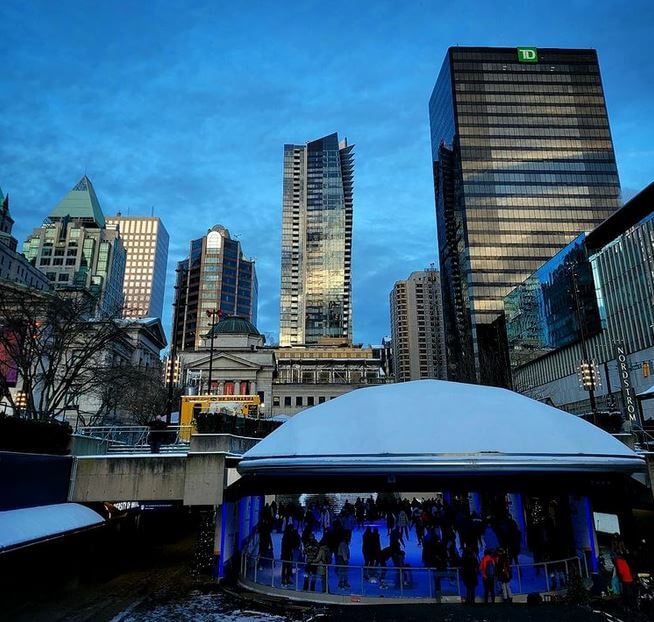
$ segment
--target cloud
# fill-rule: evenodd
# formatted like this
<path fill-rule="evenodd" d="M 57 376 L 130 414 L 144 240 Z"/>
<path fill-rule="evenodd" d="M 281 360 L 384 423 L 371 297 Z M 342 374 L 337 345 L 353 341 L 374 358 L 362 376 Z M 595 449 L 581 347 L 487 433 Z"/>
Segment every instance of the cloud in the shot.
<path fill-rule="evenodd" d="M 23 240 L 85 171 L 92 178 L 105 212 L 161 215 L 171 238 L 164 324 L 168 330 L 175 262 L 186 255 L 189 242 L 218 222 L 240 238 L 245 254 L 256 257 L 260 288 L 259 329 L 274 334 L 278 329 L 282 156 L 283 143 L 300 143 L 336 131 L 355 144 L 355 204 L 353 258 L 354 335 L 357 342 L 376 342 L 389 331 L 388 294 L 394 281 L 437 260 L 427 102 L 447 46 L 455 44 L 518 44 L 598 46 L 622 180 L 627 188 L 642 188 L 651 178 L 650 158 L 631 156 L 651 149 L 652 65 L 637 62 L 652 14 L 651 3 L 633 2 L 626 6 L 597 2 L 590 13 L 585 3 L 561 3 L 537 18 L 525 3 L 452 4 L 377 2 L 266 2 L 234 3 L 165 1 L 96 3 L 5 0 L 0 7 L 0 53 L 4 59 L 0 103 L 0 186 L 11 194 L 18 238 Z"/>

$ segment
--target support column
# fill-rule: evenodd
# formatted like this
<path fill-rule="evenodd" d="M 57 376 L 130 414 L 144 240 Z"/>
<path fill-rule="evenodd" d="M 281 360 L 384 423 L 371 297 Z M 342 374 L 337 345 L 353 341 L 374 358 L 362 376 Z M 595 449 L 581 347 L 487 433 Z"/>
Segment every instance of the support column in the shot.
<path fill-rule="evenodd" d="M 224 548 L 224 529 L 223 504 L 214 505 L 215 519 L 214 541 L 213 554 L 213 576 L 217 578 L 221 578 L 223 569 L 223 560 L 222 556 Z"/>
<path fill-rule="evenodd" d="M 599 551 L 591 504 L 588 496 L 578 496 L 570 495 L 569 500 L 570 510 L 575 548 L 584 555 L 588 568 L 589 572 L 597 572 L 599 567 L 598 560 L 598 551 Z"/>
<path fill-rule="evenodd" d="M 481 517 L 482 516 L 481 497 L 480 492 L 468 492 L 468 499 L 469 503 L 470 513 L 475 512 Z"/>
<path fill-rule="evenodd" d="M 517 524 L 521 535 L 521 550 L 527 550 L 527 533 L 524 509 L 523 497 L 521 493 L 508 493 L 508 508 L 511 516 Z"/>

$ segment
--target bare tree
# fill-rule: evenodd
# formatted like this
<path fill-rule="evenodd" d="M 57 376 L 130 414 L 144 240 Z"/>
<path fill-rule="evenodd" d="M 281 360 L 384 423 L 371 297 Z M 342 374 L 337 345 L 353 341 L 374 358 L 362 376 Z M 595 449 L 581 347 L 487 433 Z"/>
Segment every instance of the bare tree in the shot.
<path fill-rule="evenodd" d="M 161 370 L 157 367 L 147 367 L 128 364 L 112 368 L 104 371 L 104 381 L 97 384 L 95 393 L 100 405 L 87 424 L 92 425 L 101 423 L 105 417 L 111 415 L 115 418 L 120 418 L 131 424 L 145 425 L 152 421 L 157 415 L 167 414 L 168 391 L 163 381 Z"/>
<path fill-rule="evenodd" d="M 113 352 L 126 338 L 124 328 L 114 317 L 95 313 L 95 299 L 85 291 L 44 292 L 4 283 L 0 287 L 0 398 L 5 398 L 17 413 L 19 409 L 10 391 L 12 375 L 17 376 L 20 381 L 24 398 L 23 412 L 28 418 L 49 420 L 58 417 L 82 395 L 99 390 L 107 381 L 107 373 L 114 367 Z"/>

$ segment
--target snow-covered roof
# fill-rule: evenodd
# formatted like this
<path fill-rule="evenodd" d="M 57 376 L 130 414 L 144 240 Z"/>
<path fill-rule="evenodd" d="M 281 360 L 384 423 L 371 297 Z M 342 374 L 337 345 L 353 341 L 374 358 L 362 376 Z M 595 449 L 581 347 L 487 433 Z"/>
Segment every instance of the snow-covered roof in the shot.
<path fill-rule="evenodd" d="M 272 472 L 386 472 L 392 467 L 393 472 L 468 472 L 473 468 L 477 471 L 566 471 L 613 470 L 636 471 L 644 468 L 644 460 L 607 432 L 575 416 L 506 389 L 434 380 L 422 380 L 358 389 L 299 413 L 245 453 L 238 467 L 242 474 Z"/>
<path fill-rule="evenodd" d="M 87 507 L 76 503 L 57 504 L 12 510 L 0 512 L 0 552 L 29 543 L 35 543 L 50 537 L 102 524 L 105 520 L 99 514 Z"/>

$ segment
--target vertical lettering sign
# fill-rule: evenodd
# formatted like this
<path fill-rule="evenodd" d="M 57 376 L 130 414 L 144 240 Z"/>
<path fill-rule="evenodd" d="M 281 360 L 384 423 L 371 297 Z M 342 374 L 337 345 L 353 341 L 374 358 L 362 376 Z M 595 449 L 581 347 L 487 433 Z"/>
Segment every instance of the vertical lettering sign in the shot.
<path fill-rule="evenodd" d="M 623 342 L 614 342 L 614 354 L 617 364 L 618 372 L 622 394 L 625 413 L 630 421 L 640 423 L 639 411 L 634 388 L 631 380 L 628 360 L 625 346 Z"/>
<path fill-rule="evenodd" d="M 537 48 L 533 47 L 519 47 L 517 49 L 518 61 L 522 63 L 538 63 L 538 57 Z"/>

